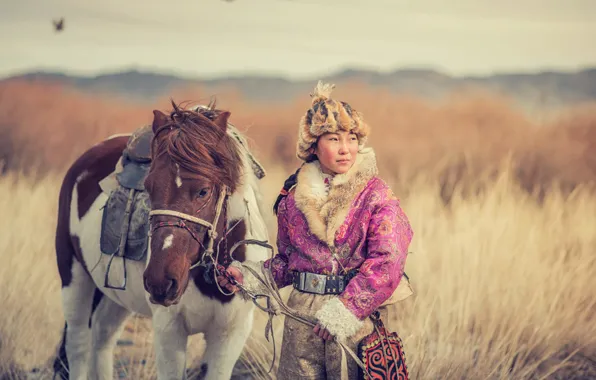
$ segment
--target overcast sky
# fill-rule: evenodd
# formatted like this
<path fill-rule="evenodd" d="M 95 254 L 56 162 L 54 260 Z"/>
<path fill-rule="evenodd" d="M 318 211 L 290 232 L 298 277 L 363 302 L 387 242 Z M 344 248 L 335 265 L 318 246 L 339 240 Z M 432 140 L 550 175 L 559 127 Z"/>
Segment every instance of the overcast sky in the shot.
<path fill-rule="evenodd" d="M 572 70 L 596 65 L 596 0 L 280 0 L 108 0 L 0 0 L 0 77 L 40 68 L 64 71 L 75 74 L 93 74 L 135 68 L 197 76 L 217 76 L 247 73 L 278 74 L 295 78 L 308 78 L 350 67 L 372 68 L 382 71 L 423 66 L 456 75 L 483 74 L 494 72 L 552 69 Z M 63 33 L 53 33 L 52 19 L 64 16 L 66 21 Z"/>

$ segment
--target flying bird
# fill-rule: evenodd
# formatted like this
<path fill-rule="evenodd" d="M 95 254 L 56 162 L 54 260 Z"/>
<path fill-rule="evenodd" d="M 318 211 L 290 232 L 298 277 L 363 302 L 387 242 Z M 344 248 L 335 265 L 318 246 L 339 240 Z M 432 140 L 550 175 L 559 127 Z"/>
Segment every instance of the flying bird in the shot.
<path fill-rule="evenodd" d="M 64 18 L 62 18 L 56 21 L 55 19 L 53 22 L 54 28 L 55 26 L 55 31 L 58 32 L 62 31 L 64 27 Z"/>

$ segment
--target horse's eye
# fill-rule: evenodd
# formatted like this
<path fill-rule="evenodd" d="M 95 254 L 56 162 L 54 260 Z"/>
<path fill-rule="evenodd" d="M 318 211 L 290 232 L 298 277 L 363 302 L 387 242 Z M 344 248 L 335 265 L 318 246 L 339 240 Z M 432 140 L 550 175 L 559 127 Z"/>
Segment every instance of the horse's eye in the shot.
<path fill-rule="evenodd" d="M 208 188 L 204 188 L 202 189 L 196 193 L 196 197 L 198 198 L 202 198 L 206 197 L 209 193 L 209 189 Z"/>

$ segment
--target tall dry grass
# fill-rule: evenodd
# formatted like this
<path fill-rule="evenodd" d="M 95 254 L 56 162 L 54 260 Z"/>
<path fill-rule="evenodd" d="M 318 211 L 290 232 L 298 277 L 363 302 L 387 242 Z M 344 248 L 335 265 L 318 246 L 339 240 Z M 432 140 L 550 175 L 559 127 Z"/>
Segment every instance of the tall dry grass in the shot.
<path fill-rule="evenodd" d="M 415 231 L 406 268 L 417 294 L 391 309 L 389 326 L 402 336 L 410 370 L 414 379 L 574 379 L 596 377 L 596 233 L 596 199 L 590 187 L 596 165 L 594 148 L 596 111 L 590 106 L 573 109 L 546 124 L 533 123 L 504 99 L 475 94 L 458 95 L 434 105 L 417 99 L 398 98 L 372 89 L 354 87 L 337 91 L 363 111 L 374 129 L 371 145 L 376 148 L 382 173 L 399 195 Z M 0 177 L 0 263 L 0 375 L 9 374 L 19 379 L 36 367 L 41 378 L 47 378 L 63 326 L 58 277 L 53 245 L 58 188 L 65 165 L 90 144 L 113 133 L 129 131 L 150 120 L 152 105 L 129 104 L 85 96 L 63 88 L 18 83 L 0 86 L 0 131 L 11 143 L 0 144 L 0 153 L 6 160 L 7 173 Z M 269 173 L 262 182 L 268 209 L 282 183 L 296 163 L 291 155 L 295 140 L 295 126 L 309 99 L 270 108 L 229 95 L 221 105 L 233 111 L 232 121 L 248 134 Z M 134 343 L 117 347 L 116 375 L 142 379 L 154 377 L 154 364 L 148 320 L 131 317 L 122 339 Z M 245 355 L 264 368 L 269 365 L 271 345 L 263 340 L 264 314 L 259 315 Z M 190 343 L 191 365 L 196 363 L 203 351 L 201 340 L 197 337 Z M 275 320 L 277 348 L 280 348 L 282 319 Z M 175 99 L 200 99 L 192 92 L 180 92 Z M 275 240 L 275 219 L 268 214 L 272 236 Z M 537 197 L 527 191 L 535 186 L 543 192 Z M 157 108 L 168 108 L 165 100 Z"/>
<path fill-rule="evenodd" d="M 402 202 L 416 232 L 406 267 L 417 294 L 391 310 L 389 326 L 399 332 L 404 342 L 409 367 L 415 379 L 478 379 L 482 378 L 501 379 L 574 378 L 571 374 L 586 371 L 586 363 L 596 358 L 596 236 L 596 198 L 579 189 L 568 198 L 557 192 L 549 193 L 541 206 L 517 186 L 506 170 L 492 188 L 481 195 L 463 197 L 457 192 L 449 209 L 444 206 L 437 181 L 431 178 L 412 185 L 411 193 Z M 53 234 L 59 178 L 47 178 L 34 184 L 26 178 L 11 174 L 0 178 L 0 205 L 4 216 L 0 221 L 0 230 L 7 232 L 0 241 L 0 302 L 2 309 L 0 316 L 0 360 L 3 372 L 39 368 L 46 374 L 59 340 L 63 322 L 60 303 L 59 282 L 53 254 Z M 118 348 L 119 373 L 128 373 L 130 378 L 151 378 L 154 373 L 152 346 L 147 321 L 132 318 L 125 333 L 136 346 Z M 272 347 L 262 337 L 265 317 L 262 313 L 258 316 L 248 354 L 258 358 L 262 366 L 268 366 Z M 273 175 L 265 179 L 264 185 L 271 188 L 283 178 Z M 202 349 L 199 343 L 191 346 L 191 358 L 198 358 Z M 275 321 L 278 349 L 282 323 Z M 266 201 L 271 203 L 274 193 L 268 192 Z"/>
<path fill-rule="evenodd" d="M 418 292 L 416 297 L 400 307 L 395 313 L 410 359 L 410 365 L 416 378 L 516 379 L 547 378 L 561 368 L 557 378 L 590 378 L 580 376 L 588 358 L 596 358 L 596 326 L 594 314 L 596 310 L 596 213 L 596 200 L 590 193 L 578 190 L 566 199 L 557 191 L 547 194 L 542 206 L 520 189 L 507 171 L 503 171 L 492 187 L 481 195 L 464 197 L 457 191 L 450 209 L 443 208 L 436 186 L 417 187 L 404 203 L 417 233 L 407 267 Z M 596 368 L 592 362 L 591 376 L 596 376 Z"/>

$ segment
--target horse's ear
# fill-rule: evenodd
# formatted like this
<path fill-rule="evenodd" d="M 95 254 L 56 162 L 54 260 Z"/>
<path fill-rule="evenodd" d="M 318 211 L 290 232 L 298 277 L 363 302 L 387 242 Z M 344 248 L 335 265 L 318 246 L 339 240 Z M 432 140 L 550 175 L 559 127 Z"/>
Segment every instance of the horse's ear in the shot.
<path fill-rule="evenodd" d="M 227 130 L 228 120 L 231 114 L 229 111 L 222 111 L 213 121 L 213 123 L 219 127 L 219 128 L 225 132 Z"/>
<path fill-rule="evenodd" d="M 154 110 L 153 112 L 154 116 L 152 127 L 154 133 L 156 133 L 157 129 L 168 122 L 167 116 L 162 112 L 158 110 Z"/>

